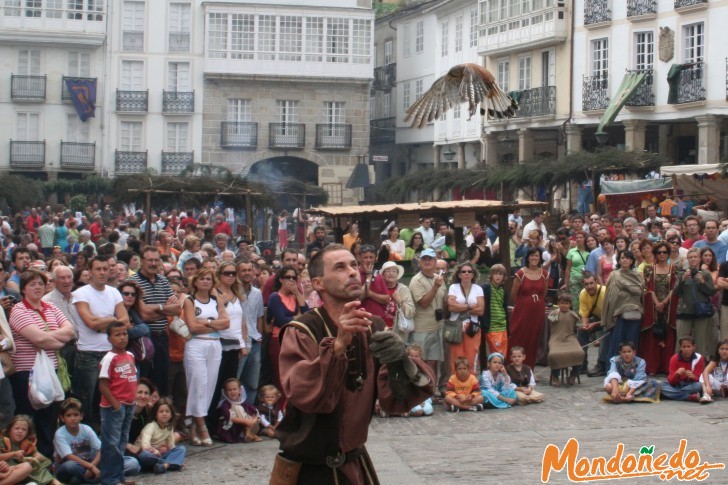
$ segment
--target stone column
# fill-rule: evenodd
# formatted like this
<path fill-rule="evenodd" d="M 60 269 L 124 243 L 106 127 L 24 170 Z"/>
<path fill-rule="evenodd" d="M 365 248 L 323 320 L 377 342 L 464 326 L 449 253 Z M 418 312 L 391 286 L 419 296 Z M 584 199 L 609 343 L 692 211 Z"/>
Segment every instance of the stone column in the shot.
<path fill-rule="evenodd" d="M 658 154 L 668 158 L 668 149 L 669 151 L 668 139 L 670 131 L 670 124 L 663 123 L 658 125 Z"/>
<path fill-rule="evenodd" d="M 492 166 L 498 164 L 498 143 L 497 134 L 492 132 L 484 135 L 485 147 L 485 155 L 484 162 L 486 166 Z"/>
<path fill-rule="evenodd" d="M 533 135 L 530 129 L 525 128 L 518 131 L 518 151 L 518 162 L 530 161 L 533 157 Z"/>
<path fill-rule="evenodd" d="M 466 165 L 465 156 L 465 143 L 463 142 L 459 142 L 456 149 L 457 155 L 457 168 L 460 169 L 464 169 Z"/>
<path fill-rule="evenodd" d="M 566 134 L 567 155 L 580 152 L 582 149 L 582 140 L 581 127 L 573 123 L 568 123 L 565 128 Z"/>
<path fill-rule="evenodd" d="M 646 122 L 642 120 L 623 120 L 622 123 L 625 129 L 625 150 L 629 152 L 632 151 L 642 152 L 645 148 L 645 136 Z"/>
<path fill-rule="evenodd" d="M 434 145 L 433 148 L 433 165 L 435 169 L 439 169 L 441 165 L 441 157 L 442 145 Z"/>
<path fill-rule="evenodd" d="M 698 124 L 698 164 L 711 164 L 720 162 L 720 155 L 719 151 L 720 145 L 720 117 L 716 115 L 703 115 L 694 117 Z"/>

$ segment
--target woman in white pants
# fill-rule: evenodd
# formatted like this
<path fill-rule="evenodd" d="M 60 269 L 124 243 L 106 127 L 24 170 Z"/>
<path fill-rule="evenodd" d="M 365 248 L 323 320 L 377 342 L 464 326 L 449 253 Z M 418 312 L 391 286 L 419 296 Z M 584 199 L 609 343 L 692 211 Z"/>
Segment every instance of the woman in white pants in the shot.
<path fill-rule="evenodd" d="M 193 337 L 185 344 L 184 363 L 188 392 L 186 415 L 193 417 L 190 440 L 192 445 L 212 446 L 212 441 L 205 423 L 205 419 L 213 396 L 222 355 L 219 331 L 227 329 L 230 323 L 223 304 L 212 295 L 211 290 L 216 286 L 216 277 L 213 270 L 202 268 L 190 280 L 190 295 L 184 303 L 183 316 Z"/>

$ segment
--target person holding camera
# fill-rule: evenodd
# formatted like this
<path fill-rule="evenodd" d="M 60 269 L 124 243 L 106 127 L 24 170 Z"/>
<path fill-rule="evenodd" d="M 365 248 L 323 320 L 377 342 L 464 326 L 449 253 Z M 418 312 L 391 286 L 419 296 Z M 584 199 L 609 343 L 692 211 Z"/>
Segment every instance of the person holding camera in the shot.
<path fill-rule="evenodd" d="M 561 290 L 570 292 L 572 299 L 572 307 L 577 314 L 579 310 L 579 296 L 584 287 L 583 284 L 583 277 L 589 256 L 589 251 L 585 248 L 586 233 L 582 231 L 577 231 L 574 235 L 576 246 L 568 250 L 565 256 L 566 263 L 564 273 L 564 283 L 561 287 Z"/>
<path fill-rule="evenodd" d="M 700 249 L 694 245 L 688 252 L 687 256 L 688 268 L 677 273 L 677 281 L 673 294 L 678 296 L 676 330 L 677 336 L 690 335 L 695 339 L 695 345 L 699 353 L 703 355 L 710 355 L 712 350 L 710 346 L 710 331 L 714 308 L 710 300 L 716 290 L 714 286 L 712 277 L 709 271 L 701 268 Z M 676 352 L 679 351 L 679 345 L 677 345 Z"/>
<path fill-rule="evenodd" d="M 483 315 L 485 303 L 483 289 L 477 282 L 479 274 L 478 270 L 472 262 L 466 262 L 458 266 L 452 277 L 452 283 L 448 289 L 447 305 L 450 315 L 450 321 L 462 321 L 463 336 L 462 343 L 449 343 L 449 353 L 450 369 L 452 374 L 456 373 L 456 362 L 464 356 L 472 365 L 471 372 L 475 372 L 475 363 L 481 343 L 481 335 L 479 317 Z"/>
<path fill-rule="evenodd" d="M 435 272 L 437 261 L 435 251 L 429 247 L 420 253 L 420 272 L 413 277 L 409 285 L 410 291 L 415 302 L 414 330 L 410 335 L 410 343 L 418 344 L 422 348 L 425 362 L 433 370 L 433 375 L 437 375 L 438 362 L 443 361 L 444 355 L 442 333 L 444 314 L 443 310 L 446 296 L 445 274 L 443 271 Z"/>

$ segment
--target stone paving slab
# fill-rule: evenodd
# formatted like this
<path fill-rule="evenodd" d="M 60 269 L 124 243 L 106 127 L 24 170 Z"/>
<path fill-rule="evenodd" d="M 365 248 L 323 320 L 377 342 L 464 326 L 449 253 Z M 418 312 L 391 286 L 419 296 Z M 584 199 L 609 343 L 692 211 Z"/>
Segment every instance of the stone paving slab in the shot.
<path fill-rule="evenodd" d="M 541 461 L 545 446 L 550 443 L 563 447 L 569 438 L 578 438 L 581 457 L 612 456 L 618 443 L 624 443 L 626 453 L 637 453 L 641 446 L 656 445 L 655 454 L 676 451 L 680 438 L 688 439 L 688 449 L 698 449 L 702 461 L 728 463 L 728 400 L 719 400 L 709 405 L 684 402 L 664 401 L 658 404 L 637 403 L 617 406 L 601 402 L 603 378 L 582 378 L 582 383 L 570 388 L 538 387 L 545 395 L 545 403 L 502 410 L 487 410 L 481 413 L 448 413 L 438 405 L 433 416 L 422 418 L 373 418 L 367 447 L 383 484 L 517 483 L 522 484 L 540 483 Z M 218 444 L 211 448 L 188 447 L 189 455 L 183 471 L 160 476 L 144 475 L 136 481 L 141 485 L 174 483 L 178 484 L 267 483 L 277 446 L 273 439 L 259 443 L 228 445 Z M 728 470 L 712 471 L 707 483 L 728 483 Z M 552 473 L 550 483 L 569 483 L 564 472 Z M 620 483 L 664 483 L 656 478 L 620 481 Z"/>

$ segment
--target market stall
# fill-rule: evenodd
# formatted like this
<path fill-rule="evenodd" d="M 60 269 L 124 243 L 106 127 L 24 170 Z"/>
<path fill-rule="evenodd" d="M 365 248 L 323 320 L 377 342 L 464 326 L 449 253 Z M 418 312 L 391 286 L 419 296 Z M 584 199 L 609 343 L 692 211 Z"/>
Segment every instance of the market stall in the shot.
<path fill-rule="evenodd" d="M 728 212 L 728 177 L 722 173 L 721 164 L 702 164 L 700 165 L 674 165 L 661 167 L 660 171 L 663 176 L 671 178 L 678 195 L 683 194 L 697 200 L 714 200 L 721 211 Z"/>
<path fill-rule="evenodd" d="M 673 193 L 673 186 L 671 178 L 658 178 L 656 179 L 618 180 L 619 181 L 604 180 L 600 181 L 600 193 L 605 196 L 606 210 L 611 216 L 615 216 L 621 210 L 627 211 L 631 208 L 635 208 L 641 216 L 643 210 L 650 204 L 662 202 L 667 197 L 672 197 Z"/>

